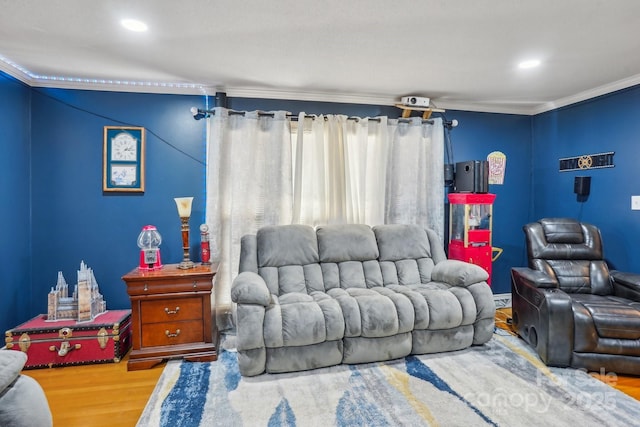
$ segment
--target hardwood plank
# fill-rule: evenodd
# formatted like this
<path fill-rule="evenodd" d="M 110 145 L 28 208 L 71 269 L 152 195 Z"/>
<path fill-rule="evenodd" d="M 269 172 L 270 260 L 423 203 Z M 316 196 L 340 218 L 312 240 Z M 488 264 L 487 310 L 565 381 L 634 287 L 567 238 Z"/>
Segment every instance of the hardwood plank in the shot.
<path fill-rule="evenodd" d="M 47 369 L 26 370 L 22 373 L 36 379 L 45 390 L 53 416 L 54 426 L 79 427 L 135 426 L 164 368 L 164 362 L 149 370 L 127 371 L 128 356 L 118 363 L 62 367 Z"/>

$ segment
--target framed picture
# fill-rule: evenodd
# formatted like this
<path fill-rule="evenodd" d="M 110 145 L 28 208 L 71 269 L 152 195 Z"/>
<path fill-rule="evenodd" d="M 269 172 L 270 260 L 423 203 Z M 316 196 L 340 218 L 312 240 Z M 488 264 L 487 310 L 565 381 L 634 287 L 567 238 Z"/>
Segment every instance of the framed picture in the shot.
<path fill-rule="evenodd" d="M 104 126 L 103 153 L 103 192 L 144 192 L 145 170 L 145 129 L 141 127 Z"/>

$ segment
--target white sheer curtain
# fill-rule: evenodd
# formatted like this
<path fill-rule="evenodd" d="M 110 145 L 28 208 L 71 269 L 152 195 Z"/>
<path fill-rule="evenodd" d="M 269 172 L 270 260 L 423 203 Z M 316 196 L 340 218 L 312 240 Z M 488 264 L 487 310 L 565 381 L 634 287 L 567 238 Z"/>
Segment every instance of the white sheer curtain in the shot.
<path fill-rule="evenodd" d="M 211 229 L 212 255 L 221 263 L 216 277 L 215 298 L 218 327 L 222 330 L 232 327 L 231 317 L 230 284 L 237 273 L 241 236 L 254 233 L 263 225 L 298 223 L 312 225 L 336 223 L 362 223 L 372 225 L 387 223 L 412 223 L 433 229 L 442 239 L 444 235 L 444 135 L 441 118 L 425 122 L 421 119 L 351 118 L 342 115 L 310 116 L 300 112 L 293 136 L 285 111 L 274 112 L 267 115 L 254 112 L 239 114 L 217 107 L 206 128 L 208 148 L 206 220 Z"/>
<path fill-rule="evenodd" d="M 424 123 L 421 118 L 412 118 L 388 120 L 388 130 L 390 141 L 390 150 L 387 166 L 385 216 L 385 223 L 398 223 L 417 224 L 435 231 L 443 242 L 444 235 L 444 137 L 442 119 L 437 118 Z"/>
<path fill-rule="evenodd" d="M 231 327 L 231 315 L 230 284 L 237 273 L 241 236 L 251 234 L 263 225 L 291 223 L 292 202 L 291 165 L 291 141 L 288 120 L 284 111 L 273 112 L 267 115 L 254 112 L 235 114 L 224 108 L 217 108 L 207 124 L 207 186 L 206 221 L 211 231 L 211 252 L 215 260 L 220 263 L 216 276 L 215 303 L 218 326 L 222 331 Z"/>
<path fill-rule="evenodd" d="M 384 188 L 387 152 L 386 118 L 374 119 L 351 119 L 341 115 L 332 115 L 311 117 L 301 113 L 298 119 L 297 132 L 292 141 L 294 157 L 293 168 L 294 182 L 293 222 L 312 225 L 336 223 L 363 223 L 371 225 L 384 223 Z"/>

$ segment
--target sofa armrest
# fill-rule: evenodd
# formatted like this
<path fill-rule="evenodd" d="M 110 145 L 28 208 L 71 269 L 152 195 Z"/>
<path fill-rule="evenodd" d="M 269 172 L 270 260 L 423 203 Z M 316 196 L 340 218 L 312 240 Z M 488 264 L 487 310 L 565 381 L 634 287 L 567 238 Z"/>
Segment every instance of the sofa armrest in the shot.
<path fill-rule="evenodd" d="M 27 359 L 27 355 L 21 351 L 7 350 L 0 350 L 0 426 L 37 426 L 48 427 L 53 425 L 52 416 L 46 396 L 40 384 L 34 378 L 20 374 Z"/>
<path fill-rule="evenodd" d="M 27 356 L 26 353 L 7 350 L 7 351 L 0 350 L 0 395 L 2 395 L 5 389 L 9 387 L 16 379 L 20 374 L 27 360 Z"/>
<path fill-rule="evenodd" d="M 514 280 L 525 283 L 530 286 L 536 288 L 558 288 L 559 284 L 555 278 L 543 272 L 524 267 L 514 267 L 512 270 L 512 276 Z"/>
<path fill-rule="evenodd" d="M 233 280 L 231 291 L 231 298 L 233 302 L 240 304 L 254 304 L 266 307 L 268 306 L 271 300 L 271 295 L 263 278 L 257 274 L 252 272 L 242 272 Z"/>
<path fill-rule="evenodd" d="M 472 284 L 484 281 L 486 281 L 489 277 L 488 273 L 482 268 L 473 264 L 458 260 L 447 259 L 435 264 L 431 277 L 433 281 L 441 282 L 453 286 L 466 287 Z"/>
<path fill-rule="evenodd" d="M 610 273 L 614 289 L 614 295 L 622 297 L 635 301 L 640 301 L 640 274 L 612 270 Z"/>

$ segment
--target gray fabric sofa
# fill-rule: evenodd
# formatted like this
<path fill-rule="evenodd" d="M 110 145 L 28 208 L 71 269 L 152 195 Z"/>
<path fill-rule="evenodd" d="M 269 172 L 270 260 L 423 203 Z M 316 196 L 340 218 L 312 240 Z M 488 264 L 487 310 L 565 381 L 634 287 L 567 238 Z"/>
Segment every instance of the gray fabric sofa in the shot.
<path fill-rule="evenodd" d="M 52 426 L 52 416 L 45 393 L 38 383 L 32 377 L 20 375 L 28 356 L 21 351 L 7 350 L 0 350 L 0 427 L 43 427 Z"/>
<path fill-rule="evenodd" d="M 433 231 L 410 225 L 382 225 L 374 227 L 350 224 L 313 227 L 301 225 L 268 226 L 242 238 L 239 272 L 232 285 L 231 296 L 236 305 L 236 343 L 240 373 L 245 376 L 305 370 L 345 363 L 349 364 L 388 360 L 410 355 L 458 350 L 485 343 L 491 338 L 494 328 L 495 306 L 486 271 L 475 265 L 447 259 L 441 242 Z"/>

